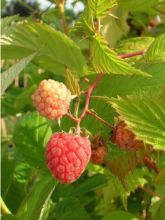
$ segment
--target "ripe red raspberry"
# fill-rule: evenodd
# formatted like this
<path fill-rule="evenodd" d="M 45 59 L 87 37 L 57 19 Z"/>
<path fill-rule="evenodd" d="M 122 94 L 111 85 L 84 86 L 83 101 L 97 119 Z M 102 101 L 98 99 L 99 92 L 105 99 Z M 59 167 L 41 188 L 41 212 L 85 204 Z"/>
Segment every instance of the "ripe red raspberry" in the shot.
<path fill-rule="evenodd" d="M 120 148 L 127 149 L 133 149 L 137 150 L 139 147 L 143 147 L 144 145 L 144 143 L 142 141 L 138 140 L 136 140 L 136 137 L 134 133 L 126 128 L 126 126 L 125 122 L 122 121 L 118 123 L 115 127 L 113 131 L 113 134 L 111 138 L 112 142 L 116 143 Z"/>
<path fill-rule="evenodd" d="M 53 175 L 54 176 L 62 183 L 71 183 L 77 180 L 81 175 L 84 171 L 90 159 L 91 155 L 91 149 L 90 142 L 87 137 L 82 137 L 76 136 L 72 134 L 62 133 L 55 133 L 51 138 L 48 143 L 47 145 L 46 156 L 46 162 L 49 169 Z"/>
<path fill-rule="evenodd" d="M 100 136 L 94 136 L 91 141 L 92 151 L 91 158 L 91 162 L 95 164 L 103 164 L 105 161 L 108 154 L 108 150 L 107 145 L 104 139 Z"/>
<path fill-rule="evenodd" d="M 70 92 L 64 84 L 50 79 L 46 80 L 44 80 L 40 82 L 39 86 L 33 95 L 32 98 L 33 103 L 39 113 L 44 116 L 50 119 L 59 119 L 64 115 L 67 113 L 71 99 L 71 94 Z"/>

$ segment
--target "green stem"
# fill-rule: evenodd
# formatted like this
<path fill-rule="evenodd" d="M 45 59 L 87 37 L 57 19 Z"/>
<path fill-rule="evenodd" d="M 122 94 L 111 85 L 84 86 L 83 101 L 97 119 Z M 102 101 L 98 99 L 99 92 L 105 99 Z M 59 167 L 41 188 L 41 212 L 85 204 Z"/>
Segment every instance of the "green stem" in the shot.
<path fill-rule="evenodd" d="M 59 9 L 59 10 L 61 14 L 63 29 L 65 34 L 68 35 L 68 28 L 65 16 L 65 8 L 64 10 L 65 6 L 65 1 L 64 0 L 58 5 Z"/>
<path fill-rule="evenodd" d="M 78 118 L 79 107 L 80 103 L 80 97 L 77 97 L 76 100 L 75 104 L 74 113 L 75 118 Z"/>

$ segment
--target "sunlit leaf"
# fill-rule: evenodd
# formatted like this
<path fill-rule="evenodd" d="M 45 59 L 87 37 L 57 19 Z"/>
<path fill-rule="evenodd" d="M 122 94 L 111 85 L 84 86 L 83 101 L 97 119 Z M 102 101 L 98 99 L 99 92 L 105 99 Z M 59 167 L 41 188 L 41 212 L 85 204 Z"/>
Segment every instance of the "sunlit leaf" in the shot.
<path fill-rule="evenodd" d="M 147 62 L 154 62 L 163 61 L 165 62 L 165 34 L 161 34 L 163 35 L 158 36 L 153 42 L 148 49 L 145 55 L 145 58 Z M 165 68 L 165 63 L 164 65 Z"/>
<path fill-rule="evenodd" d="M 10 54 L 12 50 L 8 50 L 8 45 L 9 47 L 13 46 L 16 47 L 17 52 L 17 54 L 20 49 L 22 50 L 22 48 L 27 49 L 27 51 L 37 52 L 37 56 L 42 57 L 50 58 L 52 60 L 64 66 L 67 66 L 76 70 L 80 72 L 76 74 L 82 74 L 84 70 L 85 63 L 86 63 L 84 58 L 79 48 L 72 40 L 62 33 L 56 30 L 47 24 L 30 22 L 26 23 L 18 25 L 14 30 L 13 34 L 9 37 L 3 38 L 3 42 L 2 44 L 6 46 L 1 48 L 3 49 L 5 54 L 7 49 Z M 12 53 L 13 54 L 13 58 L 15 57 L 15 53 Z"/>
<path fill-rule="evenodd" d="M 49 121 L 48 121 L 37 113 L 38 112 L 32 112 L 34 113 L 29 113 L 20 118 L 16 124 L 14 131 L 14 141 L 16 149 L 20 155 L 21 156 L 23 157 L 24 161 L 33 166 L 39 168 L 46 169 L 45 162 L 45 146 L 52 133 Z"/>
<path fill-rule="evenodd" d="M 23 202 L 20 207 L 17 213 L 19 220 L 33 219 L 37 219 L 40 220 L 44 214 L 46 207 L 53 191 L 55 187 L 56 183 L 55 179 L 51 176 L 46 176 L 42 178 L 41 179 L 41 180 L 34 185 L 32 189 Z"/>
<path fill-rule="evenodd" d="M 92 51 L 93 57 L 93 65 L 96 71 L 99 72 L 115 74 L 128 75 L 140 75 L 147 76 L 150 75 L 146 73 L 133 67 L 123 60 L 119 58 L 115 52 L 111 49 L 108 47 L 107 43 L 103 38 L 103 37 L 97 34 L 96 34 L 93 40 L 93 47 Z"/>
<path fill-rule="evenodd" d="M 163 99 L 152 97 L 139 97 L 134 96 L 132 97 L 120 98 L 116 99 L 112 99 L 111 103 L 112 105 L 119 114 L 121 119 L 125 121 L 129 128 L 136 134 L 138 138 L 142 140 L 146 143 L 151 144 L 156 149 L 165 150 L 165 102 Z"/>
<path fill-rule="evenodd" d="M 93 12 L 96 17 L 100 17 L 104 16 L 108 14 L 111 8 L 113 8 L 116 4 L 117 6 L 117 1 L 115 0 L 88 0 L 88 4 L 90 8 L 91 8 Z"/>
<path fill-rule="evenodd" d="M 22 59 L 15 64 L 7 70 L 6 71 L 2 73 L 1 82 L 2 83 L 1 90 L 1 94 L 5 93 L 4 92 L 10 85 L 14 80 L 21 72 L 30 62 L 36 55 L 36 53 L 35 53 L 31 54 L 31 55 L 27 57 Z"/>

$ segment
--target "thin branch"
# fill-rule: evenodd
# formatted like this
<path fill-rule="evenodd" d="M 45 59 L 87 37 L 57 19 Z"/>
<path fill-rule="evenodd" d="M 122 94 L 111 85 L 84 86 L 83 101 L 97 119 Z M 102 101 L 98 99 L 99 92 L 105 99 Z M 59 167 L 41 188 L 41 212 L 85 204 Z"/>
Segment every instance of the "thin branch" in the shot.
<path fill-rule="evenodd" d="M 151 161 L 148 157 L 144 157 L 144 162 L 153 170 L 157 173 L 159 173 L 159 172 L 158 168 L 157 168 L 155 163 Z"/>
<path fill-rule="evenodd" d="M 100 32 L 101 22 L 100 24 L 100 19 L 96 19 L 94 22 L 95 29 L 98 34 Z"/>
<path fill-rule="evenodd" d="M 68 113 L 65 115 L 70 119 L 76 122 L 77 123 L 79 119 L 72 116 L 72 114 Z"/>
<path fill-rule="evenodd" d="M 101 122 L 112 129 L 115 127 L 113 126 L 100 117 L 96 114 L 89 110 L 88 109 L 86 113 L 94 117 Z"/>
<path fill-rule="evenodd" d="M 28 85 L 28 75 L 26 74 L 24 74 L 23 78 L 23 82 L 25 89 Z"/>
<path fill-rule="evenodd" d="M 60 13 L 61 13 L 62 23 L 64 31 L 65 34 L 68 35 L 68 28 L 65 15 L 65 8 L 64 10 L 65 6 L 65 0 L 61 0 L 63 1 L 58 5 Z"/>
<path fill-rule="evenodd" d="M 86 114 L 88 110 L 89 105 L 90 97 L 94 89 L 97 85 L 97 83 L 101 80 L 104 75 L 103 73 L 100 73 L 95 80 L 88 89 L 86 97 L 86 100 L 84 109 L 79 118 L 77 122 L 77 123 L 76 129 L 79 135 L 80 130 L 80 125 L 81 121 L 84 117 Z"/>
<path fill-rule="evenodd" d="M 153 196 L 155 196 L 162 200 L 163 199 L 165 198 L 163 197 L 150 189 L 146 188 L 142 186 L 139 187 L 139 188 Z"/>
<path fill-rule="evenodd" d="M 19 76 L 17 76 L 14 81 L 14 85 L 17 87 L 19 87 Z"/>
<path fill-rule="evenodd" d="M 124 59 L 136 56 L 143 55 L 144 55 L 145 51 L 143 49 L 142 51 L 134 52 L 135 53 L 123 54 L 119 55 L 120 57 L 120 58 Z"/>
<path fill-rule="evenodd" d="M 39 14 L 40 17 L 50 9 L 50 8 L 53 4 L 52 2 L 48 7 Z"/>

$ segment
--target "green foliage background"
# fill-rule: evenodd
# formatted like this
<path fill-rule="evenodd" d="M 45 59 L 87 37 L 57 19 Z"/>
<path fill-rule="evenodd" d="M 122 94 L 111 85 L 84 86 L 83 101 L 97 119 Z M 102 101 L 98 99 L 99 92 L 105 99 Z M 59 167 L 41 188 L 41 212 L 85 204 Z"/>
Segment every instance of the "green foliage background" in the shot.
<path fill-rule="evenodd" d="M 163 0 L 88 0 L 81 1 L 85 8 L 83 12 L 77 13 L 74 8 L 78 1 L 73 1 L 71 10 L 65 7 L 65 17 L 68 28 L 68 36 L 64 32 L 62 21 L 63 14 L 60 10 L 60 0 L 50 1 L 50 7 L 42 11 L 37 3 L 30 4 L 21 0 L 16 2 L 12 12 L 6 2 L 2 0 L 2 15 L 1 24 L 2 36 L 1 43 L 2 57 L 1 98 L 2 108 L 1 113 L 2 159 L 2 191 L 1 196 L 2 220 L 92 220 L 133 220 L 138 219 L 165 220 L 165 214 L 165 81 L 165 4 Z M 31 96 L 41 80 L 50 78 L 59 81 L 65 82 L 70 89 L 73 95 L 77 95 L 71 106 L 71 113 L 75 110 L 76 103 L 80 101 L 79 114 L 83 110 L 85 99 L 80 95 L 80 91 L 86 91 L 99 72 L 106 74 L 93 92 L 90 103 L 90 109 L 111 124 L 115 124 L 117 120 L 124 120 L 130 130 L 134 132 L 138 138 L 153 146 L 152 154 L 147 153 L 156 164 L 159 170 L 158 174 L 142 163 L 136 165 L 134 152 L 121 150 L 110 141 L 111 129 L 107 127 L 88 115 L 82 121 L 81 128 L 92 135 L 102 135 L 107 142 L 109 153 L 108 158 L 109 162 L 106 167 L 97 165 L 89 164 L 84 174 L 74 183 L 70 185 L 62 185 L 51 176 L 45 164 L 45 146 L 52 133 L 63 130 L 67 132 L 74 127 L 74 123 L 66 117 L 62 119 L 60 127 L 56 121 L 50 121 L 42 117 L 37 113 L 32 105 Z M 121 59 L 120 55 L 133 53 L 143 51 L 143 55 L 129 57 L 125 59 Z M 145 152 L 140 152 L 138 156 L 140 161 Z M 26 13 L 19 13 L 19 6 L 21 12 L 26 11 Z M 100 29 L 95 28 L 100 23 Z"/>

